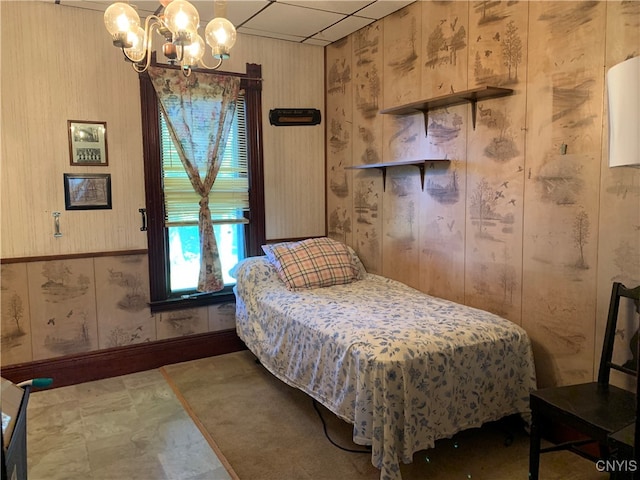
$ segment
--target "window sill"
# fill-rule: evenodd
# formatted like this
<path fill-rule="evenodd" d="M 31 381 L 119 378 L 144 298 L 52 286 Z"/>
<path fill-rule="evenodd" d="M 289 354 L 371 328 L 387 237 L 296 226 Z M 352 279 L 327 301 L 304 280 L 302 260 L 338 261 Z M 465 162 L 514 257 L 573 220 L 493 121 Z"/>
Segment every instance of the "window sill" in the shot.
<path fill-rule="evenodd" d="M 188 295 L 152 302 L 149 303 L 152 314 L 160 312 L 193 308 L 225 303 L 235 302 L 235 296 L 233 291 L 218 293 L 204 293 Z"/>

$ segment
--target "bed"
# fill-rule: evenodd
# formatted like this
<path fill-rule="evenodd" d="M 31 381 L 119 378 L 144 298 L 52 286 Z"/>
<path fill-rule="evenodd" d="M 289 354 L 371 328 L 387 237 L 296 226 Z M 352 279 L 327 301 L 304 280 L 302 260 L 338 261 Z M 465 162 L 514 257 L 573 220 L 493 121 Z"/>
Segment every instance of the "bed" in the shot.
<path fill-rule="evenodd" d="M 356 444 L 372 446 L 372 464 L 381 470 L 380 480 L 401 479 L 400 462 L 411 463 L 415 452 L 433 447 L 436 440 L 450 437 L 460 431 L 514 414 L 529 415 L 529 394 L 536 386 L 534 365 L 530 341 L 525 331 L 514 323 L 491 313 L 427 295 L 397 281 L 366 272 L 352 248 L 329 239 L 310 239 L 302 242 L 288 242 L 264 247 L 266 256 L 247 258 L 234 267 L 236 303 L 236 328 L 239 336 L 267 370 L 284 382 L 303 391 L 353 426 L 353 439 Z M 307 249 L 299 247 L 307 241 Z"/>

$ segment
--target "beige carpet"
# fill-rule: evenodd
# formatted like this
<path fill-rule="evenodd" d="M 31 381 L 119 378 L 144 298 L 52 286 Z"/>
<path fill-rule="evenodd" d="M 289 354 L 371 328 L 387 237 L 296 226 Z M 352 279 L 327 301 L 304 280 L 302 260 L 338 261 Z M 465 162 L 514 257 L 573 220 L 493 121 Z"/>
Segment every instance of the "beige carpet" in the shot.
<path fill-rule="evenodd" d="M 336 448 L 325 437 L 322 424 L 308 396 L 278 380 L 256 362 L 250 352 L 244 351 L 162 367 L 161 371 L 188 412 L 226 464 L 242 480 L 378 480 L 380 471 L 372 466 L 369 453 L 349 453 Z M 502 427 L 492 424 L 482 428 L 462 432 L 453 438 L 439 441 L 434 449 L 415 453 L 413 463 L 401 466 L 403 480 L 453 480 L 458 479 L 515 480 L 528 478 L 528 437 L 524 431 L 517 429 L 512 445 L 505 446 L 506 435 Z M 606 480 L 609 476 L 596 471 L 594 464 L 566 451 L 543 455 L 540 478 L 546 480 Z M 351 442 L 351 427 L 321 406 L 330 437 L 342 447 L 360 450 L 364 448 Z"/>

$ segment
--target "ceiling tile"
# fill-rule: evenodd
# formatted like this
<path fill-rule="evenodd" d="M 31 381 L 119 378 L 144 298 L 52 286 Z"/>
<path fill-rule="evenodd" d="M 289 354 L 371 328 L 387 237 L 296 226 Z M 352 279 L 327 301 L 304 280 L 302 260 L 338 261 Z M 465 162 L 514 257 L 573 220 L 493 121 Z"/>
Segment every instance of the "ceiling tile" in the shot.
<path fill-rule="evenodd" d="M 349 0 L 335 1 L 327 0 L 329 1 L 319 0 L 278 0 L 279 3 L 289 4 L 291 5 L 302 6 L 315 9 L 344 14 L 352 14 L 372 3 L 373 0 Z"/>
<path fill-rule="evenodd" d="M 226 0 L 226 16 L 236 27 L 240 33 L 323 46 L 340 39 L 364 27 L 374 21 L 392 13 L 414 2 L 416 0 Z M 52 3 L 59 3 L 63 6 L 103 11 L 113 2 L 109 0 L 43 0 Z M 190 0 L 199 11 L 202 30 L 215 15 L 213 0 Z M 131 4 L 135 6 L 141 19 L 157 11 L 160 4 L 158 0 L 131 0 Z"/>
<path fill-rule="evenodd" d="M 379 19 L 392 13 L 406 6 L 415 2 L 415 0 L 377 0 L 376 2 L 365 8 L 359 11 L 357 15 L 374 19 Z"/>
<path fill-rule="evenodd" d="M 306 37 L 291 35 L 275 32 L 267 32 L 259 30 L 247 28 L 248 27 L 239 27 L 238 32 L 242 34 L 257 36 L 262 37 L 278 39 L 301 43 Z"/>
<path fill-rule="evenodd" d="M 311 45 L 324 47 L 332 43 L 331 41 L 318 39 L 314 37 L 310 37 L 312 38 L 305 39 L 302 43 L 306 45 Z"/>
<path fill-rule="evenodd" d="M 317 39 L 325 39 L 334 42 L 368 25 L 374 21 L 373 19 L 356 16 L 349 16 L 342 21 L 324 30 L 313 37 Z"/>
<path fill-rule="evenodd" d="M 91 10 L 104 11 L 115 1 L 97 0 L 60 0 L 59 2 L 61 5 L 85 9 Z M 146 0 L 138 1 L 131 4 L 138 13 L 141 18 L 143 18 L 155 12 L 157 8 L 161 6 L 158 1 Z"/>
<path fill-rule="evenodd" d="M 237 1 L 229 0 L 226 6 L 226 18 L 230 20 L 235 26 L 240 25 L 272 3 L 268 0 L 247 0 Z M 107 7 L 118 0 L 59 0 L 62 5 L 101 11 L 105 11 Z M 214 0 L 192 0 L 191 2 L 196 8 L 200 16 L 200 24 L 203 29 L 211 19 L 215 18 L 214 5 Z M 161 5 L 158 0 L 135 0 L 130 3 L 142 18 L 154 13 Z"/>
<path fill-rule="evenodd" d="M 227 1 L 226 14 L 226 18 L 236 26 L 242 25 L 252 17 L 257 14 L 271 3 L 267 0 L 244 0 L 240 1 Z M 209 0 L 204 1 L 197 0 L 192 2 L 200 12 L 202 25 L 206 25 L 208 21 L 214 18 L 213 1 Z M 207 17 L 205 23 L 202 22 L 203 17 Z"/>
<path fill-rule="evenodd" d="M 257 16 L 248 21 L 244 26 L 249 28 L 266 32 L 277 32 L 281 34 L 307 37 L 311 36 L 344 18 L 344 15 L 278 3 L 272 3 L 269 7 L 264 10 Z"/>

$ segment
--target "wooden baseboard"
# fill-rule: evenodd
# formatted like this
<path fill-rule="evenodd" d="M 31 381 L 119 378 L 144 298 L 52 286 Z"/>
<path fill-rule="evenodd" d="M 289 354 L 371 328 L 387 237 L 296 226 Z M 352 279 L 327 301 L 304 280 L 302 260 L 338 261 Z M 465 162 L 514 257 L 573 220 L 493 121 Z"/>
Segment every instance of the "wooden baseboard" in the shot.
<path fill-rule="evenodd" d="M 53 378 L 52 388 L 65 386 L 158 368 L 164 365 L 183 362 L 243 350 L 247 348 L 237 335 L 234 329 L 215 332 L 113 348 L 8 366 L 1 369 L 0 375 L 14 383 L 18 383 L 29 379 L 46 377 Z"/>

